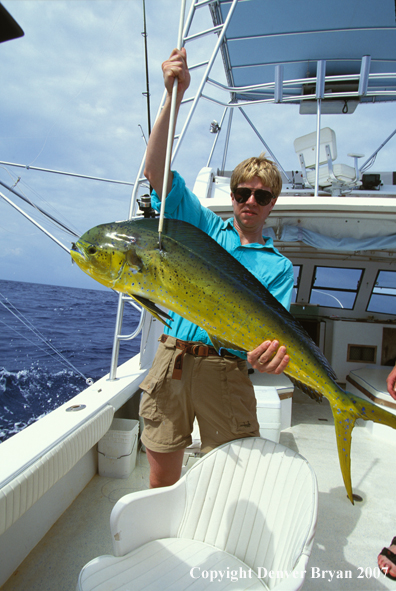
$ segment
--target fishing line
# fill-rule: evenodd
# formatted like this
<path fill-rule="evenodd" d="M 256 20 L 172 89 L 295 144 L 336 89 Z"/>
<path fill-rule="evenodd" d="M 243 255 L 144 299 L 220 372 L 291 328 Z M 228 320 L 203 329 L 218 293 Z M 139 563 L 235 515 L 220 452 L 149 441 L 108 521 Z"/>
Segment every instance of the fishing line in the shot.
<path fill-rule="evenodd" d="M 37 205 L 32 201 L 28 197 L 24 196 L 13 188 L 8 186 L 5 182 L 0 181 L 0 185 L 2 186 L 12 193 L 20 198 L 46 217 L 51 221 L 57 225 L 63 230 L 77 238 L 80 236 L 57 219 L 49 213 Z"/>
<path fill-rule="evenodd" d="M 47 339 L 35 327 L 30 320 L 25 317 L 12 303 L 12 302 L 0 292 L 0 296 L 6 301 L 0 301 L 0 304 L 18 320 L 39 339 L 52 350 L 54 354 L 58 355 L 63 362 L 70 367 L 83 378 L 88 385 L 92 385 L 94 382 L 92 378 L 88 378 L 79 370 Z M 8 325 L 2 320 L 0 320 L 4 325 L 12 329 L 15 333 L 24 338 L 29 342 L 47 354 L 50 354 L 44 349 L 36 344 L 23 334 Z"/>
<path fill-rule="evenodd" d="M 375 162 L 377 154 L 369 160 L 361 167 L 360 172 L 363 173 L 365 172 L 372 167 Z"/>
<path fill-rule="evenodd" d="M 0 163 L 6 165 L 1 167 L 6 171 L 13 182 L 12 186 L 13 190 L 19 183 L 24 186 L 19 189 L 24 197 L 28 199 L 27 195 L 25 191 L 27 190 L 31 192 L 35 196 L 39 199 L 47 206 L 53 210 L 57 214 L 62 215 L 54 206 L 53 204 L 34 188 L 29 185 L 29 183 L 20 176 L 15 175 L 6 167 L 13 164 L 1 162 Z M 66 221 L 62 222 L 66 227 L 66 222 L 68 223 L 70 228 L 73 228 L 73 225 L 71 221 L 66 219 Z M 32 200 L 32 206 L 36 207 Z M 64 174 L 69 174 L 68 172 Z M 75 232 L 77 230 L 74 228 Z"/>
<path fill-rule="evenodd" d="M 0 321 L 4 326 L 12 331 L 17 335 L 29 342 L 31 345 L 40 350 L 47 355 L 51 356 L 49 357 L 54 357 L 53 353 L 47 351 L 42 347 L 41 346 L 30 339 L 25 335 L 17 330 L 16 328 L 11 326 L 1 319 L 0 320 Z M 1 301 L 0 304 L 4 305 Z"/>
<path fill-rule="evenodd" d="M 70 249 L 63 244 L 42 226 L 25 212 L 9 199 L 2 193 L 0 191 L 0 197 L 3 199 L 13 207 L 26 218 L 37 227 L 45 234 L 61 247 L 70 255 Z"/>

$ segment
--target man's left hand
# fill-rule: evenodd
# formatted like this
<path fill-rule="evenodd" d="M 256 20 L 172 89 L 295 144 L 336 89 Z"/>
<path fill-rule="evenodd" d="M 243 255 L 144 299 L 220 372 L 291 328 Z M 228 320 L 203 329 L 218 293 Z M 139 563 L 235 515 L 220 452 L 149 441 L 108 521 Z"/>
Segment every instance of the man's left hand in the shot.
<path fill-rule="evenodd" d="M 275 340 L 271 341 L 265 341 L 255 349 L 247 353 L 247 359 L 253 368 L 258 370 L 261 373 L 266 373 L 281 374 L 286 368 L 290 359 L 285 346 L 279 346 L 279 342 Z"/>

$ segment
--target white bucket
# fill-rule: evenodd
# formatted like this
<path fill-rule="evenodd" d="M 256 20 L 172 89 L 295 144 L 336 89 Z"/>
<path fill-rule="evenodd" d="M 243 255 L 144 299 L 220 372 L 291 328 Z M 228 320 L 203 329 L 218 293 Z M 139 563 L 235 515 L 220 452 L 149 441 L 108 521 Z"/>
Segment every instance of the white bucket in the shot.
<path fill-rule="evenodd" d="M 257 402 L 257 415 L 260 431 L 260 436 L 264 438 L 278 443 L 280 438 L 281 424 L 281 402 L 277 391 L 275 387 L 254 386 L 255 394 Z"/>
<path fill-rule="evenodd" d="M 108 477 L 119 478 L 128 478 L 136 464 L 137 449 L 138 443 L 139 423 L 137 420 L 114 418 L 107 433 L 98 441 L 98 467 L 99 475 Z"/>

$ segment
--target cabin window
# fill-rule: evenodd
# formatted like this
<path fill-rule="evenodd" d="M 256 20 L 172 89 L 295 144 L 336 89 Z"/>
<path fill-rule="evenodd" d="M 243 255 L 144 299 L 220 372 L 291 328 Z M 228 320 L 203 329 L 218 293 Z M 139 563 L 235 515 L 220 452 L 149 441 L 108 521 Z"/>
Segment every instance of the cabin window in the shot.
<path fill-rule="evenodd" d="M 336 308 L 353 309 L 363 273 L 363 269 L 345 268 L 323 267 L 317 266 L 315 269 L 313 285 L 311 291 L 309 303 L 331 308 Z"/>
<path fill-rule="evenodd" d="M 293 291 L 292 296 L 292 303 L 295 303 L 297 300 L 298 291 L 300 282 L 301 273 L 301 269 L 302 269 L 301 265 L 293 265 L 294 279 Z"/>
<path fill-rule="evenodd" d="M 367 311 L 372 312 L 390 314 L 394 315 L 396 310 L 396 271 L 383 271 L 383 270 L 378 273 L 370 299 Z"/>

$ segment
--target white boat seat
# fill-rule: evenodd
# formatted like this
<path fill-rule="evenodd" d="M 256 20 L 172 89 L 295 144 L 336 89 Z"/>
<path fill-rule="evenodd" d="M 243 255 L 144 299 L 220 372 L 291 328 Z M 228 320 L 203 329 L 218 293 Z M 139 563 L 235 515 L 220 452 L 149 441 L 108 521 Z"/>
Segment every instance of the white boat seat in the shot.
<path fill-rule="evenodd" d="M 157 590 L 208 589 L 210 572 L 225 573 L 220 589 L 273 589 L 277 591 L 296 591 L 302 587 L 308 559 L 311 553 L 317 518 L 317 483 L 312 468 L 302 456 L 279 444 L 260 438 L 245 438 L 221 446 L 204 456 L 173 486 L 132 493 L 119 500 L 113 509 L 110 520 L 114 556 L 101 556 L 88 563 L 79 574 L 77 591 Z M 237 572 L 237 581 L 231 579 L 232 571 Z"/>
<path fill-rule="evenodd" d="M 361 185 L 360 174 L 358 168 L 358 158 L 363 157 L 363 154 L 347 154 L 354 158 L 354 167 L 344 164 L 333 164 L 337 157 L 336 137 L 334 131 L 328 127 L 321 129 L 320 135 L 319 162 L 319 187 L 325 190 L 329 190 L 333 195 L 340 195 L 345 192 Z M 297 138 L 294 142 L 294 148 L 299 158 L 305 182 L 311 187 L 315 187 L 316 151 L 316 132 L 311 133 Z"/>

